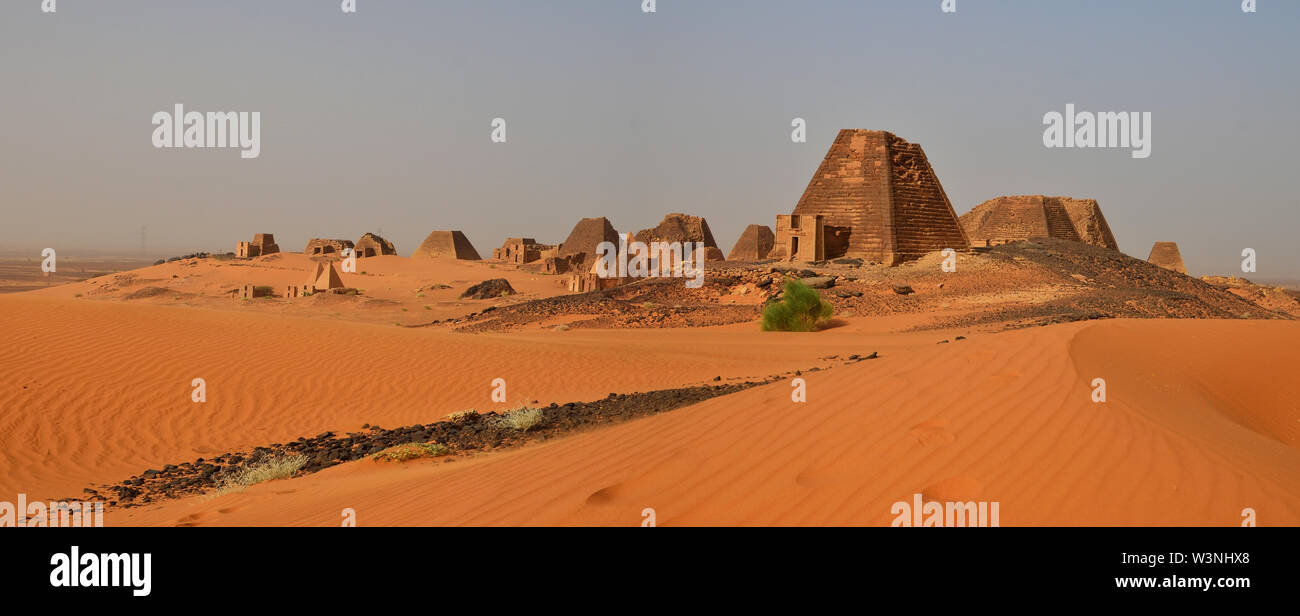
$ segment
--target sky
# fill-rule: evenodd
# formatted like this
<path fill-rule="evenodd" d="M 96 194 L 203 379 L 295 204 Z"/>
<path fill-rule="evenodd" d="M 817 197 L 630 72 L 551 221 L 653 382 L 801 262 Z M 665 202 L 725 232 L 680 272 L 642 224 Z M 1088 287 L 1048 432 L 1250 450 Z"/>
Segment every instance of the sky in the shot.
<path fill-rule="evenodd" d="M 462 229 L 483 255 L 513 235 L 560 243 L 580 217 L 605 216 L 623 233 L 651 227 L 670 211 L 705 216 L 725 252 L 749 223 L 773 224 L 775 215 L 791 212 L 839 128 L 887 130 L 923 146 L 958 215 L 997 195 L 1042 194 L 1098 199 L 1123 252 L 1145 259 L 1154 241 L 1177 241 L 1192 274 L 1239 274 L 1243 248 L 1256 250 L 1258 278 L 1300 278 L 1300 200 L 1294 186 L 1300 130 L 1300 1 L 1258 0 L 1256 13 L 1242 13 L 1241 0 L 957 0 L 954 14 L 941 11 L 941 0 L 658 0 L 655 13 L 642 12 L 642 0 L 358 0 L 356 13 L 344 14 L 340 0 L 57 0 L 57 13 L 42 13 L 40 0 L 0 0 L 0 251 L 166 255 L 229 250 L 260 232 L 274 233 L 282 249 L 298 251 L 312 237 L 355 239 L 377 231 L 408 255 L 431 230 Z M 235 149 L 154 148 L 152 117 L 180 103 L 188 110 L 260 112 L 261 156 L 244 160 Z M 1083 111 L 1151 112 L 1151 156 L 1136 160 L 1124 149 L 1046 149 L 1043 116 L 1070 104 Z M 807 142 L 791 141 L 791 120 L 807 121 Z M 506 143 L 492 142 L 493 118 L 506 120 Z"/>

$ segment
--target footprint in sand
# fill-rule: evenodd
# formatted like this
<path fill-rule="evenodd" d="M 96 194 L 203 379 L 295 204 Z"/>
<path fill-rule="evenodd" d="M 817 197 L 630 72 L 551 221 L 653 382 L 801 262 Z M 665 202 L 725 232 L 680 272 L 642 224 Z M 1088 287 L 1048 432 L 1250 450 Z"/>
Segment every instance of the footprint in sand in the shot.
<path fill-rule="evenodd" d="M 915 439 L 922 447 L 941 446 L 952 444 L 956 439 L 956 435 L 947 429 L 950 424 L 949 420 L 943 419 L 932 419 L 916 425 L 909 431 L 909 435 Z"/>
<path fill-rule="evenodd" d="M 592 493 L 586 500 L 586 505 L 600 505 L 607 504 L 613 501 L 617 494 L 617 485 L 608 486 Z"/>
<path fill-rule="evenodd" d="M 175 526 L 182 527 L 189 527 L 196 526 L 201 520 L 210 514 L 204 513 L 194 513 L 181 518 L 175 523 Z"/>

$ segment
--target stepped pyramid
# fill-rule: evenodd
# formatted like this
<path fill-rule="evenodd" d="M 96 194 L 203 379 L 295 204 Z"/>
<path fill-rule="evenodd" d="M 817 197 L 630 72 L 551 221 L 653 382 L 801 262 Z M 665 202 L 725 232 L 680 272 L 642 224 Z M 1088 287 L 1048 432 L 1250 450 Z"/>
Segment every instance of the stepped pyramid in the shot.
<path fill-rule="evenodd" d="M 1187 273 L 1182 257 L 1176 242 L 1155 242 L 1147 260 L 1151 263 L 1170 270 L 1185 274 Z"/>
<path fill-rule="evenodd" d="M 430 233 L 410 258 L 414 259 L 425 258 L 452 258 L 464 260 L 480 260 L 480 256 L 464 234 L 460 231 L 434 231 Z"/>
<path fill-rule="evenodd" d="M 910 143 L 888 132 L 846 128 L 840 131 L 792 213 L 796 216 L 822 216 L 825 224 L 825 258 L 856 257 L 891 265 L 918 258 L 925 253 L 946 248 L 963 249 L 968 247 L 967 238 L 947 197 L 919 144 Z"/>
<path fill-rule="evenodd" d="M 1118 245 L 1105 218 L 1102 213 L 1098 202 L 1094 199 L 1077 199 L 1062 197 L 1061 199 L 1081 241 L 1094 245 L 1118 250 Z"/>
<path fill-rule="evenodd" d="M 1060 197 L 1032 196 L 1005 196 L 985 201 L 960 217 L 960 221 L 971 243 L 977 246 L 995 245 L 1036 238 L 1051 238 L 1074 241 L 1082 241 Z"/>

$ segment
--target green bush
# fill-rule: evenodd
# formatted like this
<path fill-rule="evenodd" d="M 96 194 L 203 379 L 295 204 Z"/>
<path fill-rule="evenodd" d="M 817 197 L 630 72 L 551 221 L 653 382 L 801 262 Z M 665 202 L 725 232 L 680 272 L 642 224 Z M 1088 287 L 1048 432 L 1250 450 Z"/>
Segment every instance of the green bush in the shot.
<path fill-rule="evenodd" d="M 802 332 L 813 331 L 823 328 L 828 324 L 833 311 L 831 304 L 823 300 L 818 292 L 793 277 L 785 281 L 783 299 L 770 303 L 764 308 L 762 322 L 762 331 L 798 331 Z"/>

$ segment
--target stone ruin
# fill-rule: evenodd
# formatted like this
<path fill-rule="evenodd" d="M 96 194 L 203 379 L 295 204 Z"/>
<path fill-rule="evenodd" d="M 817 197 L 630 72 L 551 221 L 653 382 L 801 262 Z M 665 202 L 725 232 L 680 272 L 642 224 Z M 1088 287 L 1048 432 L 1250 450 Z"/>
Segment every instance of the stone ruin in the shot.
<path fill-rule="evenodd" d="M 705 218 L 679 213 L 669 213 L 655 228 L 640 230 L 633 239 L 649 246 L 654 242 L 670 243 L 675 242 L 690 242 L 694 245 L 703 244 L 705 248 L 705 261 L 723 261 L 724 257 L 713 236 Z"/>
<path fill-rule="evenodd" d="M 393 243 L 373 233 L 365 233 L 355 244 L 356 256 L 360 258 L 387 255 L 396 255 L 397 252 Z"/>
<path fill-rule="evenodd" d="M 1180 251 L 1176 242 L 1155 242 L 1148 257 L 1147 261 L 1158 266 L 1183 274 L 1187 273 Z"/>
<path fill-rule="evenodd" d="M 340 255 L 344 249 L 350 248 L 354 248 L 353 242 L 349 240 L 339 239 L 330 239 L 312 238 L 307 244 L 303 254 L 312 255 Z"/>
<path fill-rule="evenodd" d="M 1077 199 L 1061 197 L 1067 212 L 1081 240 L 1086 243 L 1119 251 L 1117 242 L 1102 212 L 1098 203 L 1095 199 Z"/>
<path fill-rule="evenodd" d="M 1096 200 L 1036 195 L 1032 196 L 1003 196 L 982 203 L 959 218 L 973 246 L 993 246 L 1018 241 L 1040 238 L 1050 238 L 1082 242 L 1117 250 L 1117 244 Z"/>
<path fill-rule="evenodd" d="M 1080 241 L 1079 236 L 1060 198 L 1040 196 L 1007 196 L 995 198 L 980 204 L 962 216 L 960 220 L 973 246 L 994 246 L 1019 241 L 1043 238 Z"/>
<path fill-rule="evenodd" d="M 803 215 L 778 215 L 776 221 L 775 244 L 768 257 L 807 262 L 826 260 L 826 227 L 824 223 L 824 216 L 819 214 Z M 845 242 L 846 238 L 840 234 L 842 228 L 832 231 L 831 241 L 838 246 Z"/>
<path fill-rule="evenodd" d="M 559 246 L 556 255 L 547 259 L 543 269 L 549 273 L 561 273 L 571 270 L 590 269 L 595 262 L 597 246 L 602 242 L 610 242 L 617 245 L 619 241 L 618 233 L 604 216 L 596 218 L 583 218 L 576 224 L 565 241 Z"/>
<path fill-rule="evenodd" d="M 569 277 L 567 288 L 572 293 L 582 293 L 613 288 L 631 282 L 628 278 L 612 276 L 608 277 L 601 277 L 597 272 L 598 262 L 593 260 L 587 271 L 574 274 Z M 633 239 L 629 233 L 628 242 Z"/>
<path fill-rule="evenodd" d="M 308 283 L 301 285 L 291 285 L 287 287 L 284 296 L 288 298 L 302 297 L 316 293 L 333 292 L 341 292 L 346 289 L 338 272 L 335 268 L 333 263 L 328 262 L 322 263 L 318 262 L 311 279 Z"/>
<path fill-rule="evenodd" d="M 481 260 L 479 254 L 463 233 L 457 229 L 453 231 L 432 231 L 411 256 L 412 259 L 450 258 L 464 260 Z"/>
<path fill-rule="evenodd" d="M 273 234 L 267 233 L 255 234 L 253 242 L 237 242 L 236 258 L 249 258 L 281 252 L 274 240 Z"/>
<path fill-rule="evenodd" d="M 757 261 L 767 259 L 775 244 L 775 236 L 771 228 L 765 225 L 749 224 L 726 257 L 727 261 Z"/>
<path fill-rule="evenodd" d="M 535 262 L 548 257 L 554 257 L 557 253 L 556 246 L 540 244 L 533 238 L 508 238 L 502 246 L 493 250 L 493 258 L 499 260 L 519 265 Z"/>
<path fill-rule="evenodd" d="M 790 216 L 778 218 L 774 248 L 769 258 L 811 260 L 853 257 L 888 265 L 896 265 L 944 248 L 965 249 L 969 244 L 952 206 L 920 145 L 908 142 L 888 132 L 857 129 L 841 130 Z M 805 255 L 819 255 L 810 259 Z"/>

